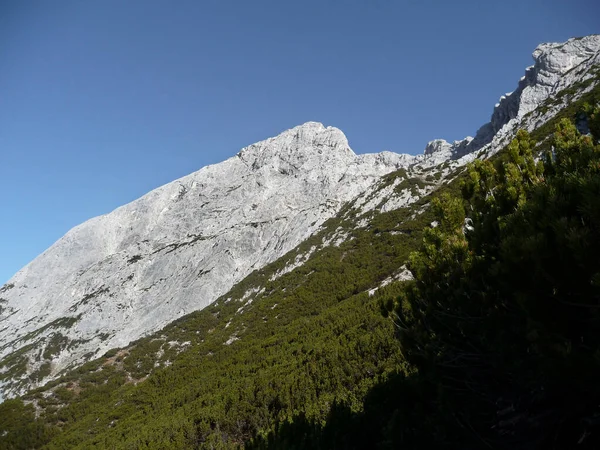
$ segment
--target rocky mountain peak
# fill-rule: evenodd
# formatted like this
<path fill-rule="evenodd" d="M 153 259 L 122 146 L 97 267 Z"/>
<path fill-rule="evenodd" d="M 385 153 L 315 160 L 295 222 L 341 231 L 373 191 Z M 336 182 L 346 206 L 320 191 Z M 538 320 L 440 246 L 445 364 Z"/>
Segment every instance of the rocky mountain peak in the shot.
<path fill-rule="evenodd" d="M 446 141 L 447 140 L 441 139 L 436 139 L 427 143 L 424 153 L 424 155 L 431 155 L 435 153 L 445 152 L 451 149 L 451 144 Z"/>
<path fill-rule="evenodd" d="M 66 344 L 52 355 L 49 378 L 110 348 L 122 346 L 165 325 L 183 315 L 207 306 L 254 270 L 282 256 L 312 234 L 345 203 L 364 191 L 382 176 L 400 167 L 407 167 L 413 158 L 389 153 L 355 156 L 341 130 L 314 122 L 309 122 L 247 147 L 224 162 L 212 165 L 152 191 L 134 202 L 77 226 L 9 280 L 0 311 L 0 362 L 16 355 L 27 369 L 24 373 L 12 377 L 4 392 L 12 395 L 28 383 L 29 375 L 40 371 L 53 338 Z M 4 380 L 0 365 L 0 386 Z"/>
<path fill-rule="evenodd" d="M 345 202 L 354 200 L 364 215 L 380 206 L 388 211 L 409 204 L 435 187 L 434 181 L 422 188 L 398 189 L 403 177 L 444 178 L 469 158 L 493 154 L 512 138 L 518 128 L 537 128 L 561 108 L 540 107 L 548 98 L 559 99 L 558 93 L 575 86 L 578 93 L 599 63 L 600 35 L 557 44 L 543 44 L 534 51 L 534 66 L 528 69 L 513 93 L 504 95 L 494 109 L 491 121 L 480 129 L 476 136 L 449 143 L 440 139 L 428 143 L 424 155 L 415 156 L 387 153 L 355 155 L 341 130 L 312 121 L 242 149 L 237 155 L 160 187 L 137 200 L 77 226 L 0 287 L 0 396 L 11 396 L 56 377 L 61 372 L 157 330 L 185 314 L 204 308 L 252 272 L 286 254 L 317 231 L 326 220 L 335 216 Z M 378 190 L 380 177 L 402 167 L 406 173 Z M 443 165 L 427 175 L 423 172 L 437 165 Z"/>
<path fill-rule="evenodd" d="M 539 45 L 534 51 L 532 55 L 535 62 L 533 68 L 538 74 L 538 82 L 543 82 L 545 76 L 552 74 L 556 76 L 564 74 L 585 60 L 597 54 L 600 49 L 600 35 L 592 35 L 579 38 L 573 38 L 563 43 L 544 43 Z M 554 78 L 552 84 L 558 81 Z"/>
<path fill-rule="evenodd" d="M 589 69 L 600 61 L 600 35 L 592 35 L 580 38 L 573 38 L 563 43 L 545 43 L 538 46 L 533 53 L 534 64 L 525 70 L 525 74 L 519 81 L 516 89 L 501 96 L 493 111 L 490 121 L 479 128 L 474 138 L 469 138 L 449 144 L 442 140 L 434 140 L 427 145 L 424 154 L 437 162 L 442 155 L 451 159 L 457 159 L 469 154 L 473 154 L 487 146 L 498 147 L 500 143 L 510 136 L 516 127 L 525 125 L 526 129 L 532 125 L 523 123 L 524 118 L 548 99 L 567 87 L 591 77 Z"/>
<path fill-rule="evenodd" d="M 494 110 L 490 123 L 480 129 L 476 137 L 478 143 L 487 143 L 507 124 L 514 119 L 519 119 L 534 110 L 552 94 L 556 92 L 560 87 L 571 83 L 578 74 L 573 73 L 571 78 L 566 77 L 571 70 L 585 63 L 592 58 L 597 58 L 600 50 L 600 35 L 594 35 L 583 38 L 573 38 L 564 43 L 547 43 L 539 45 L 532 54 L 534 65 L 527 68 L 525 74 L 520 80 L 516 90 L 501 97 Z"/>
<path fill-rule="evenodd" d="M 283 132 L 277 136 L 251 145 L 241 150 L 237 156 L 255 170 L 268 166 L 286 166 L 282 169 L 294 171 L 308 169 L 314 166 L 329 164 L 338 164 L 345 165 L 356 156 L 350 148 L 346 137 L 342 131 L 334 127 L 326 127 L 322 124 L 317 122 L 308 122 Z"/>

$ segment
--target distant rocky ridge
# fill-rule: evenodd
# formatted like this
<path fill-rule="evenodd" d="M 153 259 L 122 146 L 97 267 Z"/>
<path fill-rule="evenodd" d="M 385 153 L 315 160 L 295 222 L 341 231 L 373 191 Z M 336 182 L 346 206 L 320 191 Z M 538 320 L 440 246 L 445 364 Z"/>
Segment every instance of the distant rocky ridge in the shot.
<path fill-rule="evenodd" d="M 412 157 L 386 152 L 375 155 L 355 155 L 341 130 L 311 122 L 284 132 L 278 136 L 247 147 L 231 158 L 163 186 L 109 214 L 92 219 L 76 227 L 14 276 L 3 288 L 0 324 L 0 357 L 4 359 L 4 375 L 26 379 L 32 373 L 50 377 L 70 366 L 115 347 L 122 346 L 188 313 L 205 307 L 254 270 L 273 261 L 298 245 L 338 211 L 341 205 L 355 197 L 383 175 L 410 164 Z M 19 366 L 27 369 L 13 375 L 9 371 Z"/>
<path fill-rule="evenodd" d="M 403 207 L 426 193 L 424 189 L 398 195 L 392 187 L 378 193 L 391 199 L 373 198 L 368 194 L 382 176 L 398 169 L 406 169 L 406 178 L 421 177 L 432 167 L 444 165 L 444 174 L 476 157 L 494 154 L 513 137 L 518 128 L 534 129 L 553 117 L 565 105 L 557 100 L 560 91 L 579 85 L 583 93 L 599 64 L 600 36 L 590 36 L 560 44 L 542 44 L 534 51 L 534 62 L 513 93 L 503 97 L 495 108 L 490 122 L 479 129 L 475 137 L 452 143 L 441 140 L 430 141 L 423 155 L 414 156 L 389 153 L 354 155 L 342 131 L 312 121 L 284 132 L 278 136 L 246 147 L 235 156 L 219 164 L 209 166 L 155 190 L 129 204 L 77 226 L 20 271 L 0 290 L 0 396 L 11 396 L 56 377 L 60 372 L 163 327 L 184 314 L 206 307 L 250 273 L 283 256 L 315 232 L 347 202 L 360 197 L 363 211 L 383 205 L 386 209 Z"/>
<path fill-rule="evenodd" d="M 484 149 L 498 149 L 513 136 L 516 127 L 524 127 L 531 130 L 550 119 L 562 105 L 556 105 L 553 111 L 543 111 L 535 121 L 527 120 L 527 115 L 532 113 L 547 100 L 568 87 L 592 78 L 594 74 L 591 69 L 600 63 L 600 35 L 591 35 L 580 38 L 573 38 L 564 43 L 545 43 L 538 46 L 533 53 L 534 64 L 526 69 L 525 75 L 520 79 L 516 90 L 502 96 L 495 106 L 490 122 L 480 127 L 475 136 L 451 143 L 441 139 L 429 142 L 425 149 L 425 155 L 435 156 L 435 160 L 457 159 Z"/>

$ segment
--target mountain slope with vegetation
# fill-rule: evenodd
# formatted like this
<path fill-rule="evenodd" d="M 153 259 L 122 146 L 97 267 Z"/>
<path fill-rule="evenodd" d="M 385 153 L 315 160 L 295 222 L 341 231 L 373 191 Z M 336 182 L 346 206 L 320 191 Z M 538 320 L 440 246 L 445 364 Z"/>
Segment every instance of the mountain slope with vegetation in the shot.
<path fill-rule="evenodd" d="M 453 448 L 560 448 L 597 443 L 594 377 L 597 373 L 594 303 L 597 244 L 598 151 L 591 138 L 579 137 L 571 122 L 598 135 L 599 76 L 561 95 L 562 107 L 549 119 L 490 157 L 466 169 L 445 163 L 431 169 L 412 167 L 387 174 L 371 189 L 349 203 L 318 232 L 278 260 L 253 273 L 204 310 L 182 317 L 157 333 L 105 354 L 39 389 L 0 404 L 0 448 L 264 448 L 421 448 L 428 445 Z M 585 286 L 583 308 L 561 304 L 570 286 Z M 572 236 L 555 247 L 544 241 L 546 236 Z M 413 190 L 423 195 L 408 205 L 401 200 Z M 549 153 L 544 169 L 532 157 Z M 519 248 L 529 244 L 528 260 L 520 260 Z M 586 271 L 580 271 L 570 255 L 583 261 Z M 540 382 L 548 367 L 560 369 Z M 574 387 L 566 397 L 558 395 L 565 386 Z M 534 302 L 546 298 L 550 309 Z M 587 391 L 590 403 L 580 402 Z M 406 263 L 416 279 L 407 276 Z"/>
<path fill-rule="evenodd" d="M 318 231 L 326 220 L 336 216 L 344 204 L 358 197 L 363 215 L 372 210 L 383 212 L 406 207 L 434 190 L 440 181 L 474 158 L 489 157 L 508 144 L 520 127 L 532 131 L 542 126 L 594 85 L 600 60 L 600 36 L 594 35 L 555 44 L 540 44 L 533 53 L 533 65 L 526 70 L 515 91 L 502 97 L 494 108 L 491 119 L 475 135 L 451 144 L 439 139 L 429 143 L 422 155 L 401 155 L 389 152 L 355 155 L 341 130 L 311 121 L 243 149 L 233 157 L 165 185 L 118 209 L 77 226 L 16 274 L 0 291 L 0 401 L 43 385 L 115 347 L 120 347 L 157 331 L 183 315 L 206 307 L 251 273 L 282 256 Z M 400 168 L 402 175 L 379 189 L 378 179 Z"/>
<path fill-rule="evenodd" d="M 597 257 L 600 247 L 600 97 L 595 97 L 595 106 L 582 108 L 592 133 L 582 137 L 571 120 L 561 119 L 553 135 L 551 148 L 536 161 L 540 146 L 523 130 L 496 161 L 476 161 L 461 180 L 462 196 L 444 194 L 432 201 L 437 226 L 426 228 L 421 249 L 411 254 L 409 266 L 416 278 L 402 286 L 399 295 L 381 299 L 384 313 L 394 323 L 402 354 L 413 373 L 400 373 L 374 388 L 366 397 L 362 410 L 356 413 L 346 402 L 333 407 L 324 425 L 302 415 L 281 423 L 269 435 L 256 438 L 249 448 L 453 448 L 534 449 L 597 448 L 600 444 L 600 390 L 596 379 L 600 373 L 600 315 L 600 264 Z"/>

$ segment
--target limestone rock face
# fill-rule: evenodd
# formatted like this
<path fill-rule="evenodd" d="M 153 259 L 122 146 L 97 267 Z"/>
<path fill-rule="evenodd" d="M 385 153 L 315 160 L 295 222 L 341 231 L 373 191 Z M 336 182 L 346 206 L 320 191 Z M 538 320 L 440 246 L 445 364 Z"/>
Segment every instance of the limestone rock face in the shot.
<path fill-rule="evenodd" d="M 564 43 L 548 43 L 539 45 L 533 53 L 534 65 L 527 68 L 525 74 L 520 81 L 516 90 L 501 97 L 499 102 L 495 108 L 491 120 L 493 133 L 497 132 L 512 119 L 522 117 L 534 110 L 539 106 L 560 87 L 580 80 L 581 73 L 573 69 L 582 68 L 598 59 L 598 53 L 600 49 L 600 34 L 579 39 L 572 39 Z"/>
<path fill-rule="evenodd" d="M 557 44 L 541 44 L 534 52 L 534 65 L 526 70 L 515 91 L 500 98 L 489 122 L 479 129 L 475 137 L 449 143 L 441 139 L 430 142 L 421 156 L 400 155 L 389 152 L 355 156 L 341 130 L 312 122 L 290 129 L 273 138 L 245 147 L 235 156 L 156 189 L 133 202 L 77 226 L 0 287 L 0 400 L 47 382 L 65 370 L 157 330 L 181 316 L 209 305 L 245 277 L 288 252 L 314 233 L 349 200 L 364 214 L 377 210 L 387 211 L 408 206 L 431 191 L 458 167 L 478 157 L 488 157 L 506 145 L 520 127 L 532 130 L 553 118 L 564 106 L 598 82 L 600 36 L 590 36 Z M 425 183 L 424 188 L 410 187 L 398 190 L 403 180 L 429 178 L 439 181 Z M 379 178 L 397 169 L 405 168 L 405 176 L 389 184 Z"/>
<path fill-rule="evenodd" d="M 288 252 L 313 233 L 326 220 L 334 215 L 343 203 L 353 198 L 384 174 L 409 164 L 413 157 L 388 153 L 355 156 L 341 130 L 316 123 L 308 123 L 287 131 L 274 138 L 249 146 L 222 163 L 205 167 L 197 172 L 154 190 L 141 198 L 106 215 L 92 219 L 76 227 L 14 276 L 0 292 L 0 381 L 4 372 L 7 394 L 13 394 L 28 384 L 24 377 L 36 372 L 51 360 L 50 371 L 40 382 L 50 378 L 64 369 L 112 348 L 124 345 L 171 322 L 180 316 L 205 307 L 250 273 Z M 3 367 L 9 356 L 21 358 L 28 369 L 9 378 L 9 366 Z"/>
<path fill-rule="evenodd" d="M 573 38 L 564 43 L 547 43 L 539 45 L 533 53 L 534 64 L 526 69 L 525 74 L 520 80 L 514 92 L 503 95 L 495 106 L 490 122 L 486 123 L 479 129 L 474 138 L 467 138 L 444 147 L 444 154 L 454 160 L 487 147 L 499 148 L 506 140 L 512 136 L 516 127 L 532 128 L 554 116 L 557 111 L 547 111 L 540 116 L 532 117 L 531 113 L 539 109 L 548 99 L 552 99 L 561 91 L 593 77 L 590 69 L 600 64 L 600 35 L 592 35 L 581 38 Z M 434 140 L 427 145 L 424 154 L 431 155 L 431 145 L 441 140 Z"/>
<path fill-rule="evenodd" d="M 449 152 L 452 148 L 452 145 L 446 141 L 442 139 L 435 139 L 437 140 L 430 141 L 425 148 L 424 155 L 430 155 Z"/>

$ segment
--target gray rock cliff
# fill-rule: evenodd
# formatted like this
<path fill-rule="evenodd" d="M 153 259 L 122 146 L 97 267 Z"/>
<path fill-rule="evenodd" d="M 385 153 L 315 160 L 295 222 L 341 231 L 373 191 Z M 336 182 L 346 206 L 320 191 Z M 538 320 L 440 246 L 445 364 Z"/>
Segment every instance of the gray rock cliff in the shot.
<path fill-rule="evenodd" d="M 428 156 L 434 155 L 436 160 L 442 158 L 457 159 L 476 152 L 491 144 L 497 147 L 514 133 L 515 127 L 522 126 L 531 129 L 534 124 L 528 116 L 548 100 L 564 89 L 594 76 L 589 70 L 600 62 L 600 35 L 592 35 L 580 38 L 573 38 L 564 43 L 545 43 L 538 46 L 533 53 L 534 64 L 526 69 L 525 74 L 520 80 L 514 92 L 503 95 L 495 106 L 490 121 L 482 126 L 477 132 L 474 138 L 469 137 L 451 144 L 442 139 L 434 140 L 427 144 L 424 154 Z M 555 115 L 551 112 L 544 117 L 537 117 L 535 126 Z"/>
<path fill-rule="evenodd" d="M 573 98 L 559 94 L 577 86 L 574 96 L 590 89 L 600 62 L 600 36 L 596 35 L 556 44 L 541 44 L 534 52 L 534 65 L 526 70 L 515 91 L 502 97 L 495 107 L 490 122 L 480 128 L 475 137 L 449 143 L 440 139 L 428 143 L 423 155 L 414 156 L 389 153 L 355 155 L 341 130 L 310 122 L 243 149 L 234 157 L 158 188 L 135 201 L 75 227 L 0 288 L 0 400 L 49 381 L 67 369 L 159 329 L 183 315 L 206 307 L 247 275 L 284 255 L 318 230 L 323 223 L 337 213 L 345 202 L 353 201 L 363 215 L 378 208 L 385 211 L 407 206 L 436 187 L 432 184 L 422 188 L 398 189 L 401 178 L 381 189 L 380 177 L 397 169 L 406 168 L 409 177 L 425 177 L 429 168 L 440 165 L 438 172 L 444 178 L 463 163 L 494 154 L 512 138 L 518 128 L 534 129 L 550 119 Z"/>
<path fill-rule="evenodd" d="M 337 212 L 343 203 L 355 197 L 383 175 L 412 162 L 413 157 L 386 152 L 376 155 L 355 155 L 341 130 L 311 122 L 284 132 L 278 136 L 244 148 L 235 156 L 154 190 L 141 198 L 106 215 L 94 218 L 76 227 L 15 275 L 3 288 L 0 321 L 0 380 L 14 368 L 15 358 L 27 368 L 22 373 L 12 374 L 6 394 L 14 394 L 20 387 L 29 387 L 27 376 L 41 372 L 43 364 L 51 364 L 39 382 L 47 380 L 69 367 L 157 330 L 180 316 L 205 307 L 254 270 L 260 268 L 294 248 Z M 11 359 L 13 366 L 1 366 Z"/>

